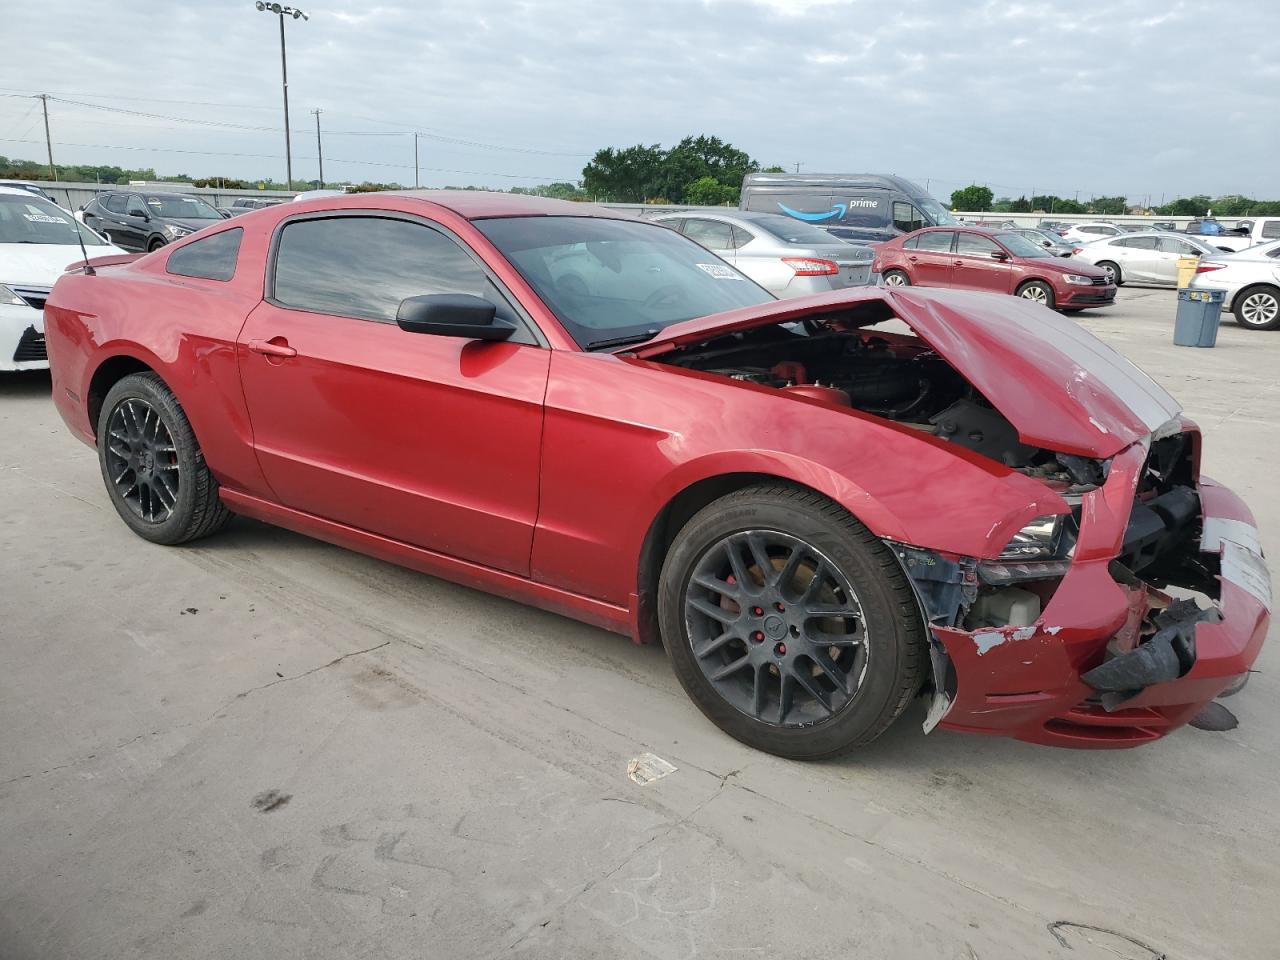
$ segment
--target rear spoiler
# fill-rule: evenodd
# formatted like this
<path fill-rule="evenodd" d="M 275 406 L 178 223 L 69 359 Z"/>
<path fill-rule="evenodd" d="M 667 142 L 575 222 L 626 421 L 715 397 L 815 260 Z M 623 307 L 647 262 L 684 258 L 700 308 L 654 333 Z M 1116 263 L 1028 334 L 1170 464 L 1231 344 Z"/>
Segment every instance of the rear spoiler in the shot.
<path fill-rule="evenodd" d="M 115 255 L 93 258 L 87 261 L 89 267 L 95 268 L 120 265 L 130 263 L 146 255 L 142 253 Z M 86 261 L 80 260 L 70 264 L 64 269 L 64 273 L 82 272 L 86 266 Z"/>

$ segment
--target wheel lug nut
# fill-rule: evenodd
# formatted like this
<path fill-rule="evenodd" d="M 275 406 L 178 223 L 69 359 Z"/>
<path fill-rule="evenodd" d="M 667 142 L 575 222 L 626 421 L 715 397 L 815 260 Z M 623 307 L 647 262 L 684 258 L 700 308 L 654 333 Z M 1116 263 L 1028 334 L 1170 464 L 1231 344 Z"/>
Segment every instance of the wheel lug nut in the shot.
<path fill-rule="evenodd" d="M 762 608 L 758 606 L 752 608 L 752 614 L 756 616 L 761 616 L 764 612 Z"/>
<path fill-rule="evenodd" d="M 779 643 L 775 645 L 774 651 L 776 655 L 781 656 L 785 655 L 787 650 L 785 643 Z"/>
<path fill-rule="evenodd" d="M 754 631 L 751 636 L 754 642 L 761 642 L 765 639 L 764 635 L 762 631 Z"/>
<path fill-rule="evenodd" d="M 774 605 L 777 612 L 785 612 L 785 608 L 784 603 L 778 602 Z"/>

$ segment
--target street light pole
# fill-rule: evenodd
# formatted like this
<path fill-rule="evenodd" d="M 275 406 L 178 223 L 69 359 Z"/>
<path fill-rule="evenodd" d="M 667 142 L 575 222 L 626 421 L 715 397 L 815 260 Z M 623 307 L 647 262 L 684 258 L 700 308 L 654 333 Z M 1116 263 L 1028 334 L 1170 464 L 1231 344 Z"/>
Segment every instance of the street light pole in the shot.
<path fill-rule="evenodd" d="M 291 142 L 289 119 L 287 68 L 284 17 L 288 15 L 295 19 L 310 19 L 307 15 L 299 9 L 275 3 L 267 3 L 262 0 L 257 0 L 254 7 L 260 12 L 268 12 L 278 16 L 280 38 L 285 137 L 286 145 L 286 163 L 287 189 L 292 190 Z"/>

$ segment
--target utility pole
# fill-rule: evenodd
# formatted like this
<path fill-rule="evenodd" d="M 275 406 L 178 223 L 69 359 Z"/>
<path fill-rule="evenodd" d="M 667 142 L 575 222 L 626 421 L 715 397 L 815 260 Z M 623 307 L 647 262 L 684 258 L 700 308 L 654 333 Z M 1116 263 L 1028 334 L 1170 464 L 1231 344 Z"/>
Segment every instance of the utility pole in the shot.
<path fill-rule="evenodd" d="M 801 162 L 797 161 L 795 163 L 795 171 L 798 175 L 799 174 L 801 165 Z"/>
<path fill-rule="evenodd" d="M 46 143 L 48 155 L 48 161 L 51 179 L 57 181 L 57 174 L 53 159 L 49 121 L 48 114 L 48 94 L 42 94 L 38 96 L 42 101 L 44 125 L 46 136 Z"/>
<path fill-rule="evenodd" d="M 317 148 L 319 167 L 319 188 L 323 190 L 325 181 L 323 175 L 323 159 L 320 124 L 320 117 L 321 111 L 318 107 L 311 112 L 315 115 Z"/>
<path fill-rule="evenodd" d="M 309 19 L 302 10 L 274 3 L 268 3 L 258 0 L 254 6 L 259 11 L 278 15 L 281 53 L 282 83 L 286 148 L 286 165 L 287 189 L 292 190 L 291 144 L 289 118 L 287 68 L 284 19 L 287 14 L 294 19 Z"/>
<path fill-rule="evenodd" d="M 415 188 L 420 188 L 419 167 L 419 132 L 413 133 L 414 143 L 414 157 L 415 179 Z"/>

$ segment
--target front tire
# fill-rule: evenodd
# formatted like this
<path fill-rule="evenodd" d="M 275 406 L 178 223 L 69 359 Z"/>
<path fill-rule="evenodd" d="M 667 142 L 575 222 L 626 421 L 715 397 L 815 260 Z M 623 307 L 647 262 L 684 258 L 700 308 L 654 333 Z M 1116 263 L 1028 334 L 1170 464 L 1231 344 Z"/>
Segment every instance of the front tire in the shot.
<path fill-rule="evenodd" d="M 147 248 L 148 252 L 153 252 L 161 248 L 166 245 L 166 241 L 158 237 L 153 239 L 148 243 Z"/>
<path fill-rule="evenodd" d="M 208 467 L 184 412 L 171 390 L 156 373 L 131 374 L 117 382 L 106 395 L 98 421 L 98 448 L 101 472 L 113 505 L 126 524 L 141 537 L 157 544 L 175 545 L 212 534 L 226 525 L 232 515 L 219 498 L 217 482 Z"/>
<path fill-rule="evenodd" d="M 1247 329 L 1256 330 L 1272 330 L 1280 327 L 1280 289 L 1267 286 L 1253 286 L 1242 291 L 1236 296 L 1232 311 L 1238 324 Z"/>
<path fill-rule="evenodd" d="M 894 269 L 887 271 L 883 274 L 884 283 L 889 286 L 911 286 L 911 281 L 908 275 L 903 271 Z"/>
<path fill-rule="evenodd" d="M 924 628 L 910 585 L 890 550 L 844 509 L 817 493 L 782 483 L 749 487 L 720 498 L 696 514 L 676 536 L 662 569 L 658 608 L 663 640 L 678 680 L 701 711 L 727 734 L 757 749 L 791 759 L 820 759 L 842 755 L 879 737 L 902 712 L 924 681 L 928 652 Z"/>
<path fill-rule="evenodd" d="M 1055 309 L 1055 299 L 1053 290 L 1049 285 L 1041 281 L 1030 281 L 1018 288 L 1016 295 L 1020 297 L 1043 305 L 1050 309 Z"/>
<path fill-rule="evenodd" d="M 1112 283 L 1118 287 L 1123 284 L 1123 278 L 1121 270 L 1118 264 L 1110 261 L 1101 261 L 1096 265 L 1105 271 Z"/>

